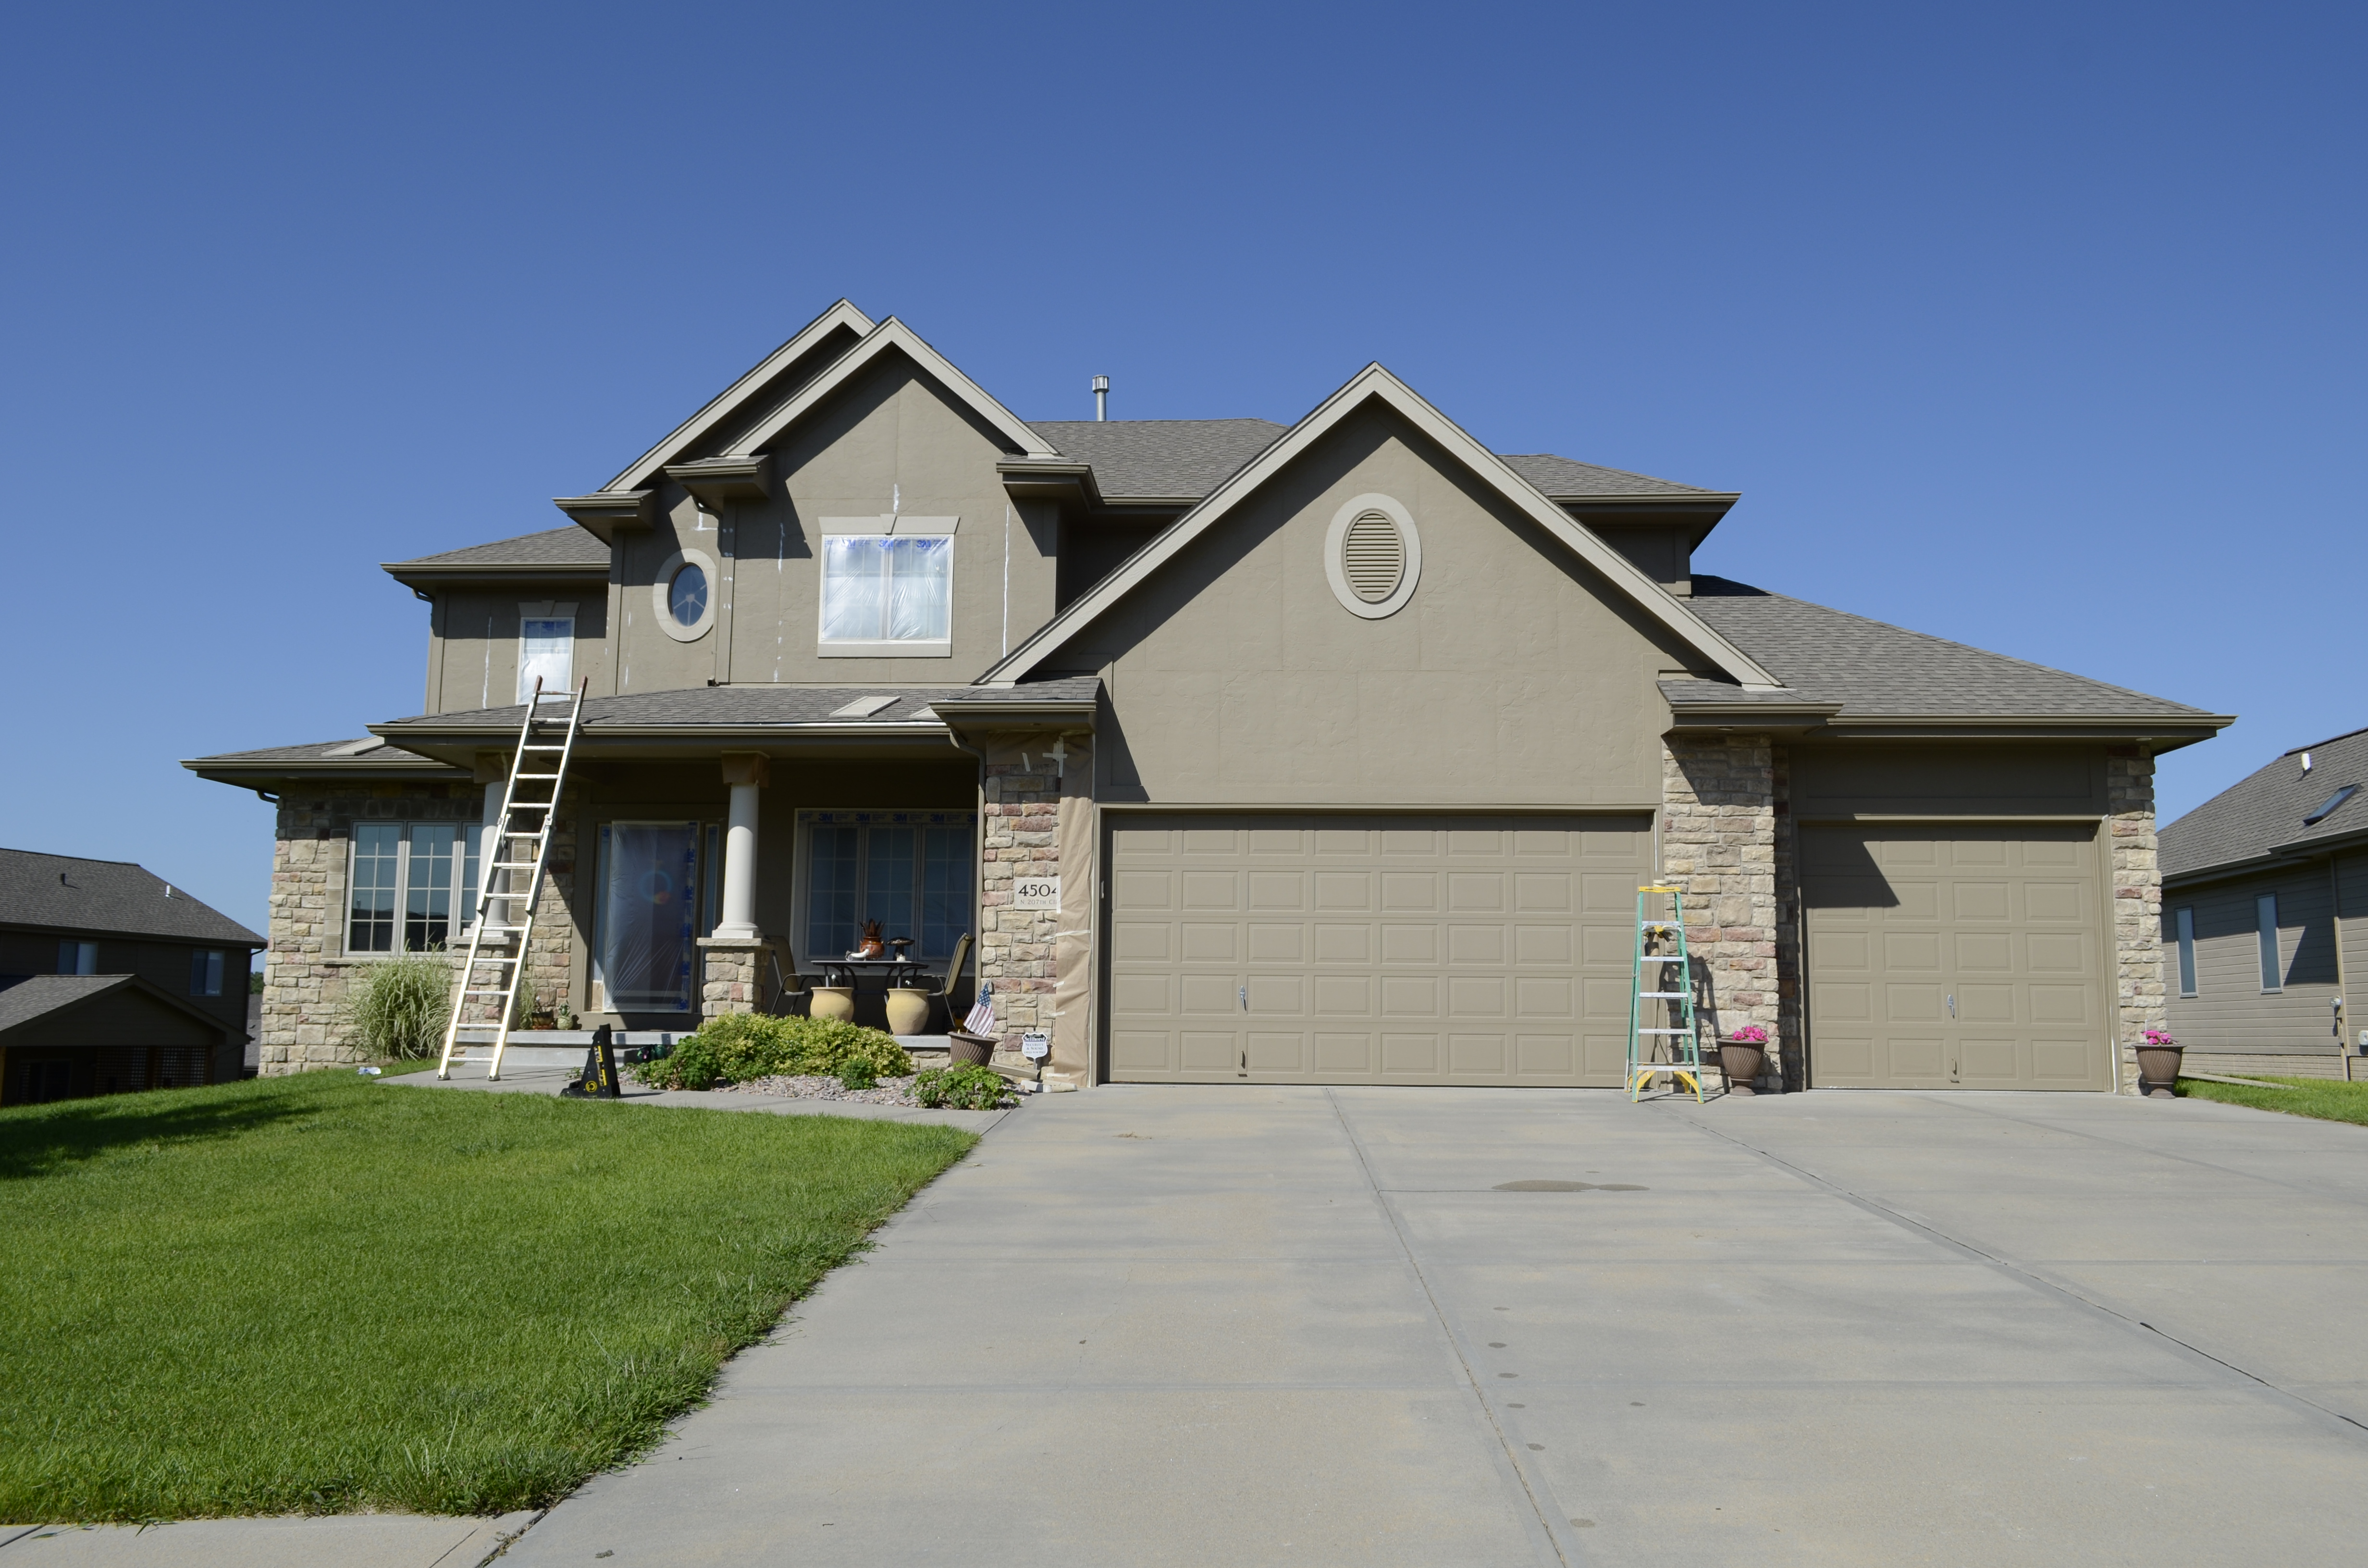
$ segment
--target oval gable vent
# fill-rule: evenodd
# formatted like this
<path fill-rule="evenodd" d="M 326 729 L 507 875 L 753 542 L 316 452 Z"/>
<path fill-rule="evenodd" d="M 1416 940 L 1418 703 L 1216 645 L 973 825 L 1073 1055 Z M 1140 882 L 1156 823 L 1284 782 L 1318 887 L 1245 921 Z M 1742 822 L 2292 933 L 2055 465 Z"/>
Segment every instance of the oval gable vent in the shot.
<path fill-rule="evenodd" d="M 1344 573 L 1352 592 L 1365 604 L 1377 604 L 1392 597 L 1403 579 L 1406 562 L 1405 541 L 1394 519 L 1379 510 L 1369 510 L 1357 517 L 1348 529 L 1342 543 Z"/>

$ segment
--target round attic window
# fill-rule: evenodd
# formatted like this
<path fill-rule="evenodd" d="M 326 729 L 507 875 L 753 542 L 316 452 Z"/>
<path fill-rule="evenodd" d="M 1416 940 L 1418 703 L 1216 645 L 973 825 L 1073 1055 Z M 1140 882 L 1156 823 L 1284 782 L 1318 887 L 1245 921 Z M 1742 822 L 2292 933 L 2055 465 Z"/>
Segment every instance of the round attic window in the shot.
<path fill-rule="evenodd" d="M 1334 594 L 1343 607 L 1362 619 L 1381 619 L 1395 613 L 1409 600 L 1419 578 L 1421 561 L 1419 538 L 1409 512 L 1392 497 L 1376 494 L 1356 496 L 1338 508 L 1326 537 L 1326 574 Z"/>
<path fill-rule="evenodd" d="M 687 546 L 671 553 L 657 570 L 650 585 L 651 608 L 659 629 L 677 642 L 694 642 L 705 635 L 714 623 L 716 611 L 716 562 L 705 551 Z"/>
<path fill-rule="evenodd" d="M 697 625 L 704 616 L 708 598 L 708 586 L 705 574 L 698 564 L 686 562 L 676 574 L 668 587 L 668 610 L 677 623 L 687 628 Z"/>

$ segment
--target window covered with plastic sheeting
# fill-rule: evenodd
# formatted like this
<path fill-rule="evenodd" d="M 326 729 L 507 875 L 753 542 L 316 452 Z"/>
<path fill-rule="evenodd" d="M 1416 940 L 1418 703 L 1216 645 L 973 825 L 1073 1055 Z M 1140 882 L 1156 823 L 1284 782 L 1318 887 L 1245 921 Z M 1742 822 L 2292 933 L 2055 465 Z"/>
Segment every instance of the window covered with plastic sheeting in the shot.
<path fill-rule="evenodd" d="M 605 1011 L 687 1013 L 694 1008 L 699 909 L 697 859 L 699 823 L 622 823 L 605 824 L 599 831 L 599 891 L 595 977 Z"/>

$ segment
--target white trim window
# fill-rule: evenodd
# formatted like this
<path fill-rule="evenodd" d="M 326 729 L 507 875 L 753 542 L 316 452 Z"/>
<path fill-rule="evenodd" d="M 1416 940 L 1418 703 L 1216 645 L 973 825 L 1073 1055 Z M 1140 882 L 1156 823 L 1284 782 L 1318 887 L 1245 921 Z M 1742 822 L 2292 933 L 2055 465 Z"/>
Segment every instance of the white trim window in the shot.
<path fill-rule="evenodd" d="M 521 618 L 516 700 L 525 704 L 534 693 L 539 677 L 545 696 L 573 691 L 572 659 L 575 621 L 572 617 Z"/>
<path fill-rule="evenodd" d="M 911 937 L 910 957 L 928 963 L 948 959 L 957 937 L 973 929 L 976 820 L 973 812 L 824 811 L 799 812 L 799 864 L 803 867 L 801 955 L 818 961 L 852 950 L 865 921 L 879 920 L 884 938 Z"/>
<path fill-rule="evenodd" d="M 824 540 L 818 649 L 822 656 L 942 656 L 951 654 L 951 598 L 954 540 L 948 534 L 917 534 L 907 530 L 893 535 L 828 535 Z"/>
<path fill-rule="evenodd" d="M 222 994 L 226 949 L 193 949 L 189 994 L 198 996 L 217 997 Z"/>
<path fill-rule="evenodd" d="M 438 951 L 456 944 L 474 916 L 483 824 L 368 823 L 356 824 L 352 833 L 346 952 L 353 957 L 395 952 L 399 935 L 403 952 Z"/>

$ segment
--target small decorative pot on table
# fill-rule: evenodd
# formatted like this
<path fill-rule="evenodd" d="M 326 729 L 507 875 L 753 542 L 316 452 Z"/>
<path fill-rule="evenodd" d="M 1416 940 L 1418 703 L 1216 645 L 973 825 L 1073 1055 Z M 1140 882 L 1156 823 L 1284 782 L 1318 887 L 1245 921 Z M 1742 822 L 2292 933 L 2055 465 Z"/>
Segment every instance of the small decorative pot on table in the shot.
<path fill-rule="evenodd" d="M 2144 1034 L 2144 1041 L 2135 1048 L 2140 1077 L 2140 1094 L 2146 1097 L 2176 1098 L 2175 1083 L 2179 1075 L 2183 1049 L 2167 1031 L 2148 1028 Z"/>
<path fill-rule="evenodd" d="M 1719 1043 L 1721 1064 L 1728 1094 L 1745 1096 L 1756 1096 L 1756 1081 L 1764 1067 L 1769 1037 L 1765 1028 L 1756 1025 L 1745 1025 Z"/>

